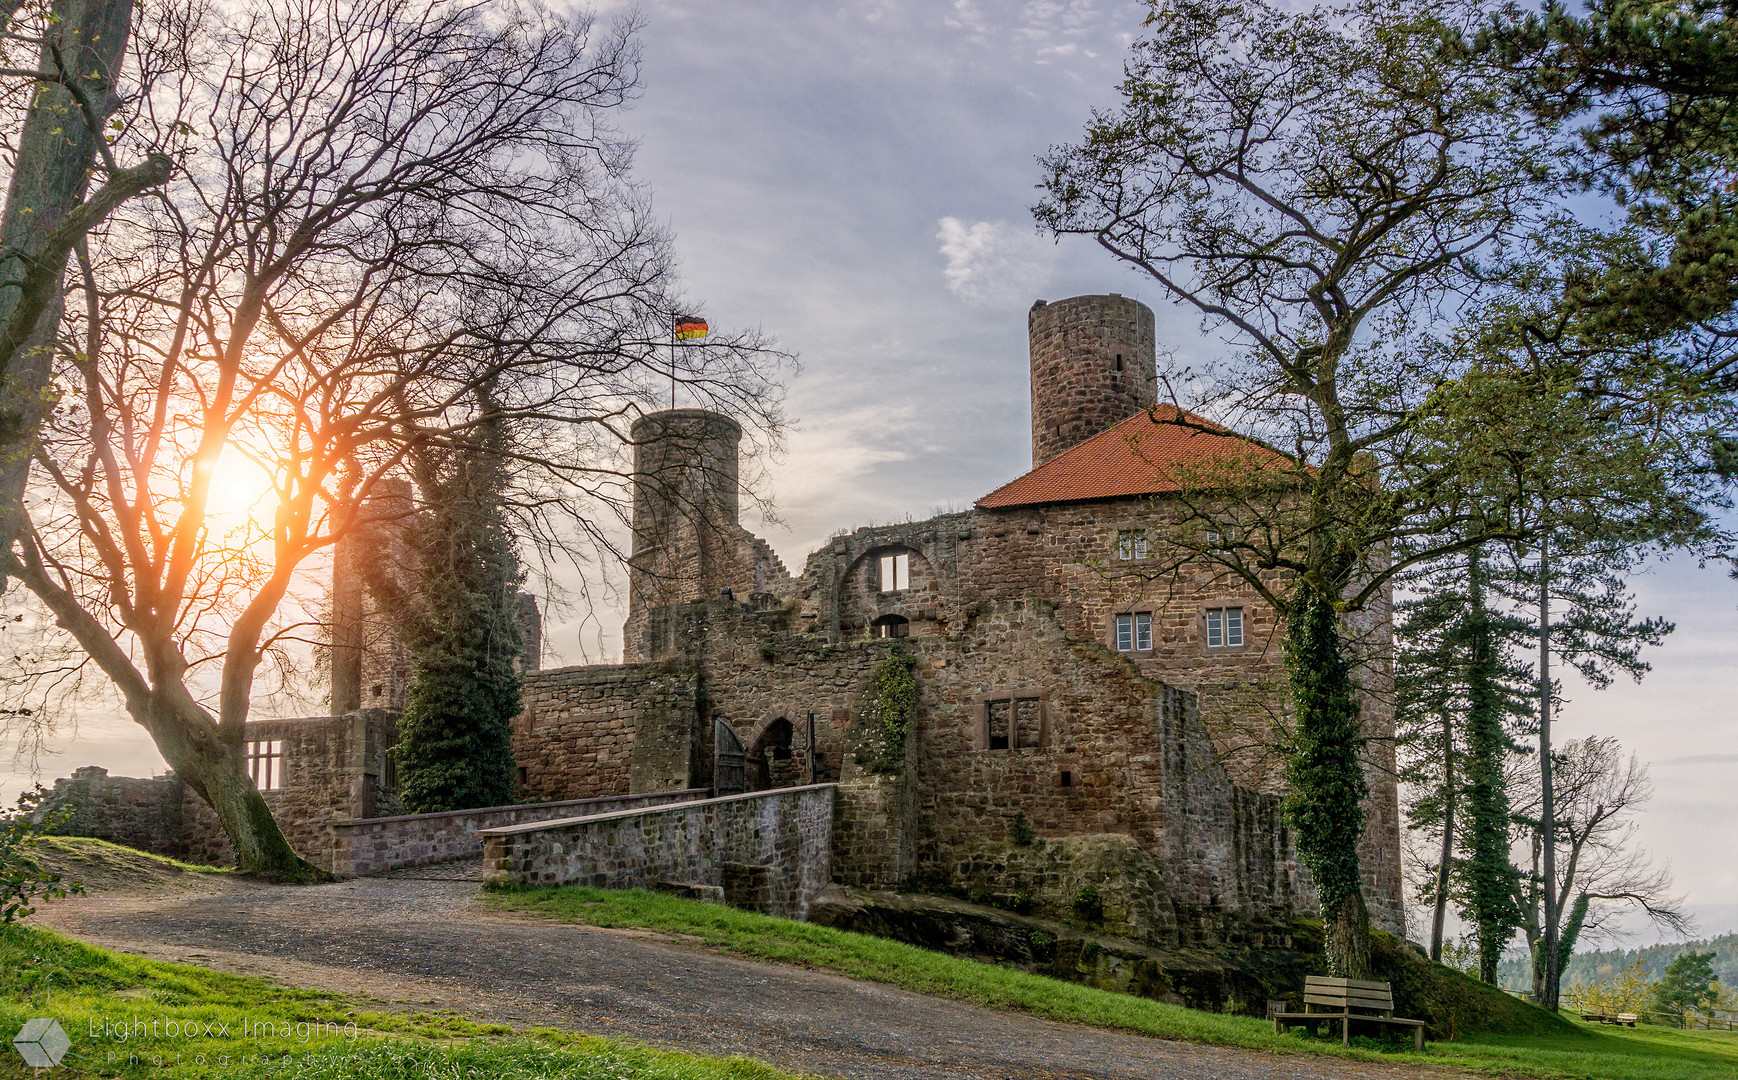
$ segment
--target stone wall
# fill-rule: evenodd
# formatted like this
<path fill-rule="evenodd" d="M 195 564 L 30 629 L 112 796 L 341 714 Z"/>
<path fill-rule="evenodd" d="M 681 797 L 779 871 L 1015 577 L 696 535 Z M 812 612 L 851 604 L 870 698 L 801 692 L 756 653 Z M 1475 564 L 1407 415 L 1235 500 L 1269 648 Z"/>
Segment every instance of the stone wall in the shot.
<path fill-rule="evenodd" d="M 665 881 L 723 887 L 727 901 L 792 918 L 805 918 L 811 901 L 830 881 L 830 841 L 835 785 L 824 784 L 703 800 L 670 806 L 484 830 L 485 870 L 491 882 L 531 885 L 582 885 L 611 888 L 652 888 Z"/>
<path fill-rule="evenodd" d="M 526 675 L 523 712 L 513 723 L 520 799 L 544 802 L 677 790 L 706 785 L 710 780 L 691 771 L 699 756 L 700 736 L 697 709 L 698 680 L 695 674 L 656 663 L 550 669 Z"/>
<path fill-rule="evenodd" d="M 402 868 L 482 856 L 484 830 L 529 822 L 572 818 L 695 800 L 709 795 L 707 788 L 683 791 L 466 810 L 379 818 L 333 823 L 329 870 L 340 877 L 359 877 Z"/>
<path fill-rule="evenodd" d="M 54 826 L 53 832 L 60 835 L 92 837 L 165 856 L 186 859 L 189 854 L 183 811 L 185 785 L 172 774 L 158 778 L 110 777 L 102 767 L 88 766 L 76 769 L 71 777 L 58 779 L 34 816 L 39 820 L 48 815 L 65 810 L 69 815 Z"/>
<path fill-rule="evenodd" d="M 261 793 L 290 844 L 303 857 L 329 870 L 335 823 L 400 811 L 396 789 L 388 783 L 387 751 L 396 740 L 396 718 L 380 710 L 367 710 L 342 716 L 248 721 L 245 738 L 249 742 L 281 742 L 281 787 Z M 152 780 L 106 776 L 106 771 L 88 766 L 57 782 L 50 804 L 72 803 L 84 807 L 61 831 L 69 835 L 90 836 L 214 866 L 233 862 L 229 842 L 214 812 L 196 792 L 174 774 Z"/>
<path fill-rule="evenodd" d="M 1119 656 L 1124 663 L 1151 681 L 1193 693 L 1206 742 L 1191 757 L 1218 763 L 1234 786 L 1249 795 L 1281 796 L 1286 703 L 1281 620 L 1251 586 L 1205 564 L 1161 573 L 1157 558 L 1122 560 L 1118 548 L 1119 531 L 1145 531 L 1154 537 L 1175 526 L 1176 508 L 1161 496 L 950 514 L 919 522 L 867 528 L 834 539 L 809 558 L 789 623 L 844 647 L 862 638 L 869 619 L 906 601 L 876 595 L 866 569 L 880 552 L 908 550 L 921 555 L 928 576 L 918 609 L 930 618 L 935 636 L 959 637 L 986 611 L 1043 597 L 1068 639 L 1115 653 L 1114 618 L 1119 613 L 1150 612 L 1153 624 L 1152 648 Z M 1348 633 L 1361 650 L 1362 713 L 1369 742 L 1367 821 L 1361 852 L 1367 898 L 1378 926 L 1403 930 L 1398 797 L 1393 771 L 1389 599 L 1383 596 L 1372 610 L 1347 620 Z M 1211 647 L 1206 644 L 1206 611 L 1226 606 L 1243 609 L 1244 645 Z M 999 798 L 1038 781 L 1015 770 L 998 776 L 974 775 L 967 800 Z M 1070 661 L 1042 679 L 1025 679 L 1017 660 L 997 673 L 992 664 L 983 672 L 1009 690 L 1023 680 L 1039 688 L 1066 674 Z M 1139 756 L 1151 737 L 1122 745 L 1124 734 L 1112 736 L 1094 752 Z M 1115 703 L 1100 691 L 1085 695 L 1100 708 L 1126 713 L 1132 702 Z M 1248 801 L 1224 813 L 1261 817 L 1277 811 Z"/>

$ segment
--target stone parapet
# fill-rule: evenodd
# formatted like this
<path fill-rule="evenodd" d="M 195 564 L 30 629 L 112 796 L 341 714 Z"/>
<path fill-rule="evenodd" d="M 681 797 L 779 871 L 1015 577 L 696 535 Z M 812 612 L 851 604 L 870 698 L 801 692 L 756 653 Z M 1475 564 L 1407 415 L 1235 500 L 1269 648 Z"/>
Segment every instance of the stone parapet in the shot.
<path fill-rule="evenodd" d="M 791 918 L 805 918 L 811 901 L 830 882 L 830 842 L 836 784 L 820 784 L 686 802 L 676 805 L 517 825 L 483 830 L 485 871 L 490 883 L 540 886 L 581 885 L 609 888 L 655 888 L 661 881 L 724 887 L 727 900 Z M 750 890 L 751 896 L 731 897 L 732 885 Z"/>
<path fill-rule="evenodd" d="M 482 856 L 484 847 L 483 831 L 504 826 L 640 809 L 705 798 L 709 789 L 691 790 L 407 815 L 333 823 L 330 870 L 339 877 L 361 877 L 397 869 Z"/>

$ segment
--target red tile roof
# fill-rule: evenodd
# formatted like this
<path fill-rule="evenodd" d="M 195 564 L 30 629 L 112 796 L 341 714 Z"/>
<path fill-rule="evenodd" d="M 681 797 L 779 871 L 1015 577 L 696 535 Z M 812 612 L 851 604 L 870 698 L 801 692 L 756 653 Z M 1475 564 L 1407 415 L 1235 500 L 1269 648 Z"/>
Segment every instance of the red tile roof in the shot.
<path fill-rule="evenodd" d="M 1181 477 L 1191 468 L 1244 461 L 1284 468 L 1288 464 L 1282 456 L 1205 419 L 1167 405 L 1159 405 L 1151 414 L 1143 411 L 1059 455 L 976 501 L 977 508 L 990 509 L 1157 494 L 1182 490 Z M 1215 429 L 1207 432 L 1167 421 L 1179 417 L 1188 423 Z"/>

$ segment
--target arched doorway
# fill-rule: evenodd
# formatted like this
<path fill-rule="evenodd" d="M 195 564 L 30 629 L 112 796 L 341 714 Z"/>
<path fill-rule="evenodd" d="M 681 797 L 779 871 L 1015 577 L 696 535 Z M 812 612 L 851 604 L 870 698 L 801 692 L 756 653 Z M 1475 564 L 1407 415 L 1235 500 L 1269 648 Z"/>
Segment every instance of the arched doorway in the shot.
<path fill-rule="evenodd" d="M 782 717 L 768 724 L 749 751 L 749 765 L 754 774 L 754 789 L 759 790 L 795 786 L 799 783 L 797 766 L 792 753 L 793 726 L 788 719 Z"/>

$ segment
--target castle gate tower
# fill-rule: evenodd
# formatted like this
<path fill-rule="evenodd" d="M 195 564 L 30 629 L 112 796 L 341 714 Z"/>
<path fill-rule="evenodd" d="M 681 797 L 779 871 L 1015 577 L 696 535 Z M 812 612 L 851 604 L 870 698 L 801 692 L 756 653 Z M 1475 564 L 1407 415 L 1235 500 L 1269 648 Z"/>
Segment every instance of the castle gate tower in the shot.
<path fill-rule="evenodd" d="M 1117 294 L 1079 296 L 1053 302 L 1038 300 L 1029 312 L 1033 464 L 1034 468 L 1156 402 L 1155 321 L 1150 307 Z"/>
<path fill-rule="evenodd" d="M 629 611 L 622 635 L 626 663 L 649 659 L 663 650 L 647 647 L 645 637 L 652 608 L 709 597 L 739 582 L 739 489 L 738 454 L 742 428 L 726 415 L 699 409 L 674 409 L 641 417 L 630 430 L 635 449 L 632 522 L 633 546 L 629 564 Z"/>

